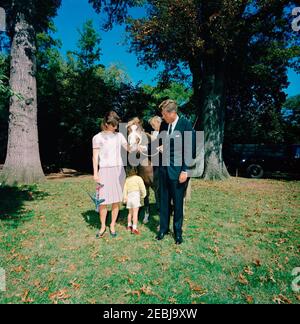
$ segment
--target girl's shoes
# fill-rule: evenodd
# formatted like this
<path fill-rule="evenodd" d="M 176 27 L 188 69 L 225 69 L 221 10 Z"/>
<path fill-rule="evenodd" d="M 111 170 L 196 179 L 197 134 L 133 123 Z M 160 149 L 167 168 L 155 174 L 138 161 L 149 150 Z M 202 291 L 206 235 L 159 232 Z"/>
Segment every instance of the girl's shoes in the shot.
<path fill-rule="evenodd" d="M 132 232 L 133 229 L 132 226 L 127 226 L 126 229 L 128 232 Z"/>
<path fill-rule="evenodd" d="M 130 232 L 135 235 L 140 235 L 140 231 L 137 229 L 133 230 Z"/>

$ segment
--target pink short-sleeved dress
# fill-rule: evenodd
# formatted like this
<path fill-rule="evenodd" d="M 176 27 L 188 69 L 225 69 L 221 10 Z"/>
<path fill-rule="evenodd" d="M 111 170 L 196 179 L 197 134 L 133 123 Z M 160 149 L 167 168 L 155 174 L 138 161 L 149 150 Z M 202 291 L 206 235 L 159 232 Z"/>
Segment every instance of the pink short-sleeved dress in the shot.
<path fill-rule="evenodd" d="M 100 198 L 105 200 L 104 205 L 110 205 L 115 203 L 119 203 L 123 201 L 123 191 L 125 183 L 126 177 L 123 160 L 122 159 L 122 145 L 125 149 L 127 146 L 127 142 L 124 136 L 120 133 L 105 132 L 101 132 L 93 138 L 93 149 L 99 149 L 99 175 L 100 181 L 104 186 L 100 190 Z"/>

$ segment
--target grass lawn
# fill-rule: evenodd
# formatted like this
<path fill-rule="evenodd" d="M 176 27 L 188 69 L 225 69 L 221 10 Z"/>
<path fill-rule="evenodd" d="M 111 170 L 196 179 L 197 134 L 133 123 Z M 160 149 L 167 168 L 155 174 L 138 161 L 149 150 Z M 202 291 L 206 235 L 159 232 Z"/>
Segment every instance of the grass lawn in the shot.
<path fill-rule="evenodd" d="M 127 218 L 126 210 L 121 212 L 118 225 L 118 236 L 115 240 L 107 234 L 103 240 L 95 240 L 95 234 L 100 222 L 97 213 L 93 211 L 93 204 L 81 188 L 86 186 L 92 193 L 94 186 L 91 177 L 83 177 L 50 180 L 31 188 L 0 188 L 0 265 L 6 272 L 6 292 L 0 292 L 0 303 L 201 303 L 300 303 L 300 294 L 292 291 L 292 282 L 297 278 L 292 275 L 293 268 L 300 267 L 300 244 L 299 209 L 300 205 L 300 181 L 254 180 L 235 178 L 219 183 L 194 180 L 192 199 L 189 205 L 184 226 L 185 243 L 177 248 L 171 235 L 161 242 L 154 241 L 159 216 L 154 212 L 150 224 L 140 226 L 141 236 L 137 237 L 129 234 L 125 229 Z"/>

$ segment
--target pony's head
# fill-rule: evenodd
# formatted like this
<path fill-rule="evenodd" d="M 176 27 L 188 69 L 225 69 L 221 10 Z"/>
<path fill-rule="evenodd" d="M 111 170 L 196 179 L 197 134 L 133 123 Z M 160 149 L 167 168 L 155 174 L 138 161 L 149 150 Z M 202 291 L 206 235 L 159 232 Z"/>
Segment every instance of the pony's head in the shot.
<path fill-rule="evenodd" d="M 142 140 L 142 131 L 143 133 L 142 123 L 140 119 L 136 117 L 137 118 L 134 118 L 128 122 L 127 126 L 129 137 L 128 135 L 128 140 L 130 147 L 136 149 L 138 144 L 140 144 Z"/>

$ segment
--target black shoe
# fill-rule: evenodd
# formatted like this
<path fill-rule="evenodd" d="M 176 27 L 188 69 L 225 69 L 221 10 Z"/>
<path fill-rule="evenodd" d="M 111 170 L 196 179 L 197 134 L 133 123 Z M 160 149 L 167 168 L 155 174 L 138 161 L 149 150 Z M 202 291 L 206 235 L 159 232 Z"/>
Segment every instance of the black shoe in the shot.
<path fill-rule="evenodd" d="M 164 233 L 159 233 L 156 238 L 156 240 L 160 241 L 164 239 L 165 235 Z"/>
<path fill-rule="evenodd" d="M 110 228 L 110 234 L 112 238 L 116 238 L 117 236 L 117 232 L 112 232 Z"/>
<path fill-rule="evenodd" d="M 182 237 L 176 237 L 175 240 L 176 245 L 180 245 L 184 242 L 183 241 Z"/>

